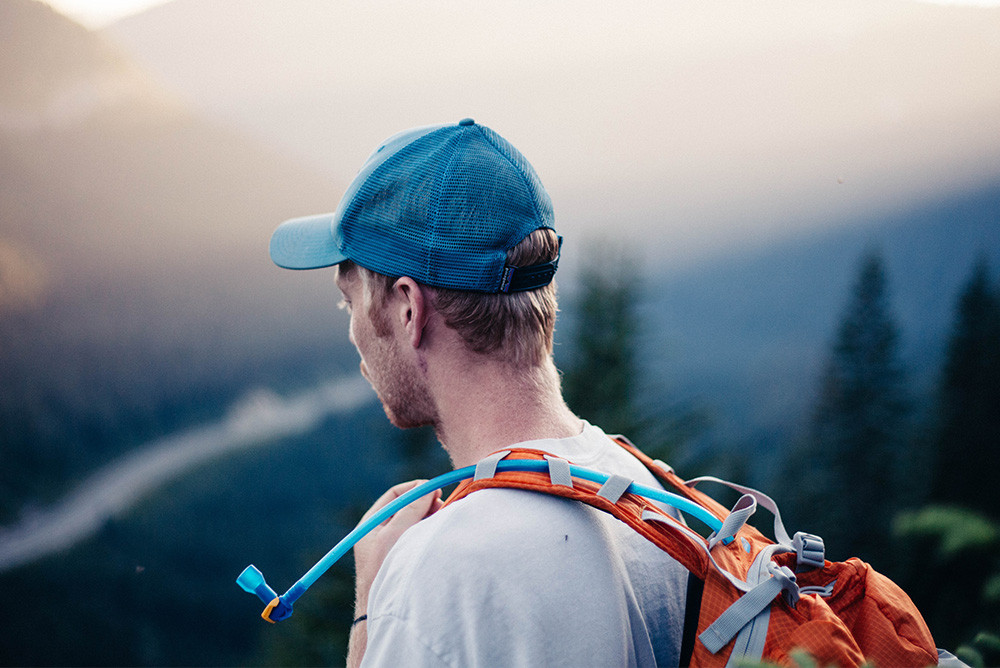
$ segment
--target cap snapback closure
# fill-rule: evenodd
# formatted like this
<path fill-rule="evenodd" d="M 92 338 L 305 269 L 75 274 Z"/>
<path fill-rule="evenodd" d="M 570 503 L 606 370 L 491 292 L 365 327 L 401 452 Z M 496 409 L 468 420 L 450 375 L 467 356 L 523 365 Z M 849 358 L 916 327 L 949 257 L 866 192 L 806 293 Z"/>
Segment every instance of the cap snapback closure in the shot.
<path fill-rule="evenodd" d="M 561 254 L 562 236 L 558 237 L 559 248 L 556 258 L 552 261 L 524 267 L 517 267 L 509 265 L 504 266 L 499 292 L 506 293 L 525 291 L 535 289 L 549 284 L 556 272 Z"/>

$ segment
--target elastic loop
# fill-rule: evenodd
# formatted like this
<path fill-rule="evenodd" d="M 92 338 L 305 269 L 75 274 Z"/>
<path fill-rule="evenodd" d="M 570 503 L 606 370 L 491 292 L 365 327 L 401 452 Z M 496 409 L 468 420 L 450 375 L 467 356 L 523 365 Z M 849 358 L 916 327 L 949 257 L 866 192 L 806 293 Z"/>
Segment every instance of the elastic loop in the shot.
<path fill-rule="evenodd" d="M 656 465 L 667 474 L 671 474 L 674 473 L 674 468 L 659 459 L 656 459 L 652 461 Z"/>
<path fill-rule="evenodd" d="M 729 542 L 745 524 L 749 518 L 757 511 L 757 500 L 749 494 L 744 494 L 736 503 L 718 531 L 713 533 L 708 540 L 709 550 L 721 541 Z"/>
<path fill-rule="evenodd" d="M 547 455 L 544 456 L 548 463 L 548 468 L 551 484 L 559 486 L 564 486 L 572 488 L 573 486 L 571 471 L 569 462 L 563 459 Z"/>
<path fill-rule="evenodd" d="M 685 485 L 694 488 L 699 482 L 712 482 L 724 485 L 742 494 L 749 494 L 757 500 L 758 505 L 771 512 L 774 516 L 774 528 L 775 542 L 784 546 L 791 548 L 791 539 L 783 524 L 777 504 L 773 499 L 760 491 L 711 476 L 703 476 L 686 481 Z"/>
<path fill-rule="evenodd" d="M 628 489 L 634 481 L 618 474 L 610 476 L 597 493 L 597 495 L 607 499 L 615 505 L 621 497 Z"/>
<path fill-rule="evenodd" d="M 496 472 L 498 463 L 510 453 L 509 449 L 506 451 L 496 452 L 481 460 L 476 464 L 475 471 L 473 478 L 476 481 L 493 478 Z"/>

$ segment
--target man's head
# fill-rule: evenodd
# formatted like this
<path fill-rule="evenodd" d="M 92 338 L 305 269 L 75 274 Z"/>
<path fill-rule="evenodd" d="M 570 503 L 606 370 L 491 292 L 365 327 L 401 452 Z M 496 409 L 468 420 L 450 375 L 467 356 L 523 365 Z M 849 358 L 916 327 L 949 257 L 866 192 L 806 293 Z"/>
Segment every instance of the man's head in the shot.
<path fill-rule="evenodd" d="M 466 119 L 458 123 L 407 130 L 388 139 L 367 159 L 334 213 L 295 219 L 283 223 L 272 236 L 270 250 L 273 261 L 284 268 L 303 269 L 338 266 L 338 285 L 364 290 L 365 314 L 359 330 L 370 324 L 374 341 L 355 340 L 374 386 L 384 369 L 374 369 L 365 352 L 409 384 L 414 378 L 400 369 L 401 359 L 377 341 L 393 334 L 386 306 L 394 297 L 403 297 L 399 277 L 411 280 L 445 324 L 459 334 L 468 351 L 523 369 L 542 364 L 550 358 L 556 307 L 553 277 L 557 266 L 561 239 L 554 233 L 552 203 L 532 167 L 512 145 L 491 130 Z M 414 387 L 395 387 L 390 389 L 401 397 Z M 393 397 L 382 396 L 388 411 Z M 390 391 L 387 380 L 380 378 L 386 393 Z"/>
<path fill-rule="evenodd" d="M 294 219 L 283 223 L 272 236 L 269 253 L 276 264 L 289 269 L 309 269 L 333 266 L 348 260 L 385 276 L 409 276 L 422 284 L 440 288 L 491 294 L 518 292 L 549 284 L 554 274 L 555 263 L 518 267 L 507 264 L 507 253 L 536 229 L 553 229 L 552 202 L 530 164 L 511 144 L 489 129 L 466 118 L 457 124 L 424 127 L 405 131 L 386 140 L 365 162 L 334 213 Z"/>
<path fill-rule="evenodd" d="M 557 310 L 555 282 L 534 289 L 510 293 L 490 294 L 425 286 L 432 307 L 440 313 L 448 326 L 458 332 L 471 352 L 497 358 L 513 367 L 522 369 L 542 364 L 552 353 L 554 328 Z M 394 288 L 398 277 L 375 273 L 348 260 L 338 266 L 339 278 L 351 280 L 355 277 L 370 292 L 371 318 L 376 333 L 387 337 L 390 331 L 384 307 Z M 550 228 L 542 228 L 535 231 L 507 252 L 507 264 L 516 267 L 527 267 L 557 262 L 560 249 L 560 238 Z"/>

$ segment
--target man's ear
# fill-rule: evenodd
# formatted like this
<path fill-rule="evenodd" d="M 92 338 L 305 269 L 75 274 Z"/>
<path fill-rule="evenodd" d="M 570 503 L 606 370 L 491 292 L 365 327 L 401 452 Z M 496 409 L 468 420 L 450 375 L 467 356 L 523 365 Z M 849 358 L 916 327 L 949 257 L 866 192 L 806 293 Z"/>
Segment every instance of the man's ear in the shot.
<path fill-rule="evenodd" d="M 405 331 L 412 347 L 418 348 L 422 342 L 429 315 L 430 303 L 423 287 L 411 278 L 405 276 L 398 279 L 393 286 L 393 290 L 397 298 L 396 311 L 399 322 Z"/>

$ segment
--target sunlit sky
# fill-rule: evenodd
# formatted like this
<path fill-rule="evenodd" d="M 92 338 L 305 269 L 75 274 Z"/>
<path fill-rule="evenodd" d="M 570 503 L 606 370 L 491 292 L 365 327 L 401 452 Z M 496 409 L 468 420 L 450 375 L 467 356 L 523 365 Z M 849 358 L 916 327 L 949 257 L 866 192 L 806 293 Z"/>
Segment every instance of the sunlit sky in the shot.
<path fill-rule="evenodd" d="M 62 13 L 91 28 L 100 28 L 128 15 L 140 12 L 156 5 L 163 4 L 170 0 L 43 0 L 48 4 L 52 6 Z"/>
<path fill-rule="evenodd" d="M 448 3 L 389 0 L 361 3 L 309 0 L 44 0 L 89 27 L 102 29 L 164 88 L 200 115 L 292 157 L 339 188 L 377 141 L 399 128 L 470 116 L 499 130 L 530 156 L 565 219 L 585 235 L 608 235 L 607 220 L 618 220 L 614 233 L 631 239 L 654 233 L 671 243 L 648 243 L 658 260 L 686 261 L 835 224 L 855 224 L 995 180 L 1000 171 L 1000 92 L 994 84 L 1000 0 L 845 0 L 814 3 L 725 1 L 660 3 L 628 0 L 610 14 L 602 1 L 519 0 L 501 3 L 465 3 L 459 14 Z M 148 16 L 118 21 L 153 8 Z"/>
<path fill-rule="evenodd" d="M 42 0 L 64 14 L 71 17 L 86 26 L 95 29 L 104 27 L 123 17 L 140 12 L 157 5 L 164 4 L 171 0 Z M 1000 0 L 914 0 L 943 5 L 984 6 L 1000 6 Z"/>

